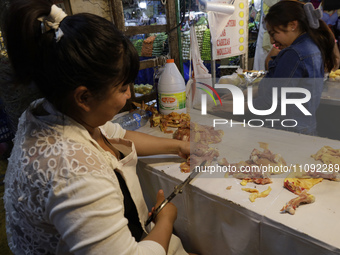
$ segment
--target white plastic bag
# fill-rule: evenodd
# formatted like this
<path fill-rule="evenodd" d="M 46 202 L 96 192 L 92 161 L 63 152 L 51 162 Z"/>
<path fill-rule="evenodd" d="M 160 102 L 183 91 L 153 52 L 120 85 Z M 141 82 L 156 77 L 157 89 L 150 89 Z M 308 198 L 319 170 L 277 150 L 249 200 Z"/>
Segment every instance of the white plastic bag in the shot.
<path fill-rule="evenodd" d="M 203 92 L 202 87 L 212 86 L 212 79 L 211 75 L 208 70 L 205 66 L 201 58 L 200 52 L 197 40 L 196 32 L 194 26 L 190 26 L 190 49 L 193 71 L 193 73 L 187 83 L 186 87 L 187 107 L 187 111 L 191 108 L 199 108 L 201 101 L 201 96 Z"/>

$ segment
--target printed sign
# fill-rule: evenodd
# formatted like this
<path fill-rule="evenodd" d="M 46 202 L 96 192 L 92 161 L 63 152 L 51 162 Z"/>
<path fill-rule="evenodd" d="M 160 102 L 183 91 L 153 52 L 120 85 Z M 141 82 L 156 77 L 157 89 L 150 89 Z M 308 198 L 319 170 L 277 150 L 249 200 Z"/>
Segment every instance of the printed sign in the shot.
<path fill-rule="evenodd" d="M 213 59 L 221 59 L 241 55 L 246 53 L 248 40 L 247 28 L 248 24 L 248 5 L 247 0 L 238 0 L 234 2 L 235 12 L 231 15 L 229 20 L 219 37 L 217 39 L 215 43 L 213 41 Z"/>

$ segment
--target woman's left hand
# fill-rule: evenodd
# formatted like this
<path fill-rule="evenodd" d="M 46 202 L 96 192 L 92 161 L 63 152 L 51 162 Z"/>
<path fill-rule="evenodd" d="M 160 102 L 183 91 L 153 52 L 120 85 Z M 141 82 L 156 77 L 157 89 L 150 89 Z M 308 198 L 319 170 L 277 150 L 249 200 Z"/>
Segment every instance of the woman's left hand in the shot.
<path fill-rule="evenodd" d="M 186 141 L 182 141 L 180 144 L 179 148 L 178 155 L 183 158 L 186 159 L 190 156 L 190 142 Z"/>

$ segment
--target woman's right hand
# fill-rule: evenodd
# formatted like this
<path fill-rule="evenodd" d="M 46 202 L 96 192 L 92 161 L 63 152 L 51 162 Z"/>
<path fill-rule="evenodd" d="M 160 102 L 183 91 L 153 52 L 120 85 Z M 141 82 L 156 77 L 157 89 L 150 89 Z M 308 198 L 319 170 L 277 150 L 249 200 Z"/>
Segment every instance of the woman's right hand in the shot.
<path fill-rule="evenodd" d="M 177 217 L 177 209 L 176 207 L 173 203 L 169 202 L 158 214 L 155 219 L 155 224 L 156 224 L 160 221 L 166 220 L 172 224 L 174 224 L 175 221 Z M 157 194 L 157 201 L 155 207 L 152 208 L 152 213 L 165 199 L 163 190 L 159 190 Z M 151 213 L 151 211 L 149 214 L 150 217 Z"/>
<path fill-rule="evenodd" d="M 173 230 L 173 226 L 175 221 L 177 217 L 177 209 L 175 205 L 171 203 L 167 203 L 163 208 L 156 217 L 154 221 L 155 225 L 147 236 L 142 240 L 150 240 L 154 241 L 158 243 L 167 251 Z M 153 213 L 158 206 L 165 200 L 163 190 L 159 190 L 157 196 L 157 201 L 155 207 L 153 207 L 151 212 L 149 212 L 149 217 Z"/>

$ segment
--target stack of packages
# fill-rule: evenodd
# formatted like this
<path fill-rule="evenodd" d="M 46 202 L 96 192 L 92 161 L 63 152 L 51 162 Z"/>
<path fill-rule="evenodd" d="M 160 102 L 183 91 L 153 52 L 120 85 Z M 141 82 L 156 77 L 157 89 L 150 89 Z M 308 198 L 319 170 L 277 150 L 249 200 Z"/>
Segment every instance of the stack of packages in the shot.
<path fill-rule="evenodd" d="M 167 55 L 169 52 L 169 47 L 168 38 L 167 38 L 164 44 L 163 52 L 162 55 Z"/>
<path fill-rule="evenodd" d="M 203 37 L 204 33 L 207 29 L 207 26 L 205 25 L 197 25 L 199 26 L 195 26 L 195 30 L 197 38 L 198 45 L 200 50 L 201 53 L 202 51 Z"/>
<path fill-rule="evenodd" d="M 166 33 L 162 32 L 157 35 L 153 43 L 152 57 L 153 56 L 158 56 L 162 55 L 164 47 L 165 41 L 166 41 L 168 37 Z"/>
<path fill-rule="evenodd" d="M 190 59 L 190 31 L 191 30 L 182 32 L 182 55 L 183 59 L 187 60 Z"/>
<path fill-rule="evenodd" d="M 137 39 L 139 40 L 135 41 L 134 46 L 135 47 L 137 51 L 139 56 L 141 56 L 142 47 L 143 43 L 143 39 Z"/>
<path fill-rule="evenodd" d="M 190 31 L 186 31 L 182 32 L 182 53 L 183 59 L 190 59 Z M 202 53 L 204 40 L 204 35 L 208 33 L 210 37 L 210 30 L 206 28 L 208 27 L 205 25 L 196 25 L 195 28 L 197 39 L 198 45 L 201 53 Z M 208 30 L 208 32 L 207 33 L 204 31 Z M 209 38 L 206 38 L 206 40 L 209 40 Z M 204 60 L 206 59 L 201 58 Z"/>
<path fill-rule="evenodd" d="M 142 49 L 141 52 L 141 56 L 146 57 L 152 57 L 153 47 L 153 43 L 156 38 L 156 36 L 151 36 L 149 37 L 143 41 Z"/>
<path fill-rule="evenodd" d="M 204 32 L 203 36 L 203 40 L 201 52 L 201 56 L 202 60 L 211 60 L 211 38 L 210 29 L 206 29 Z"/>

